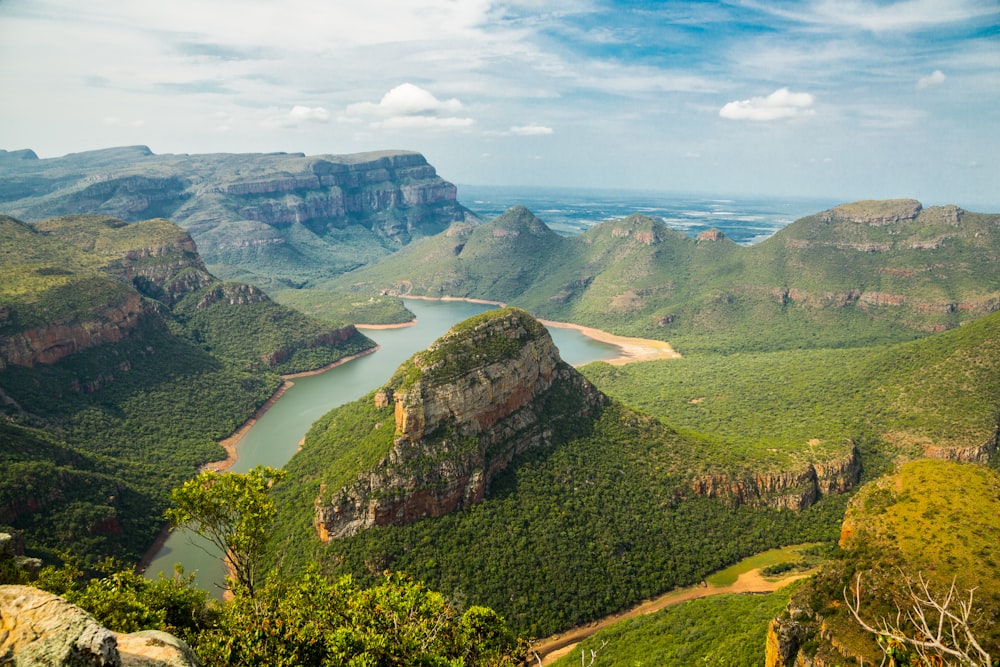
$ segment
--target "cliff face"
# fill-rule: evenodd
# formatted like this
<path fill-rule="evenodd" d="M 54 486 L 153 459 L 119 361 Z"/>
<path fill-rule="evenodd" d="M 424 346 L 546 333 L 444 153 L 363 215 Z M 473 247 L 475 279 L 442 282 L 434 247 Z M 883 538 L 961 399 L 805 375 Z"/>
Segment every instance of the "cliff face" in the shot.
<path fill-rule="evenodd" d="M 861 461 L 857 448 L 852 445 L 849 454 L 843 457 L 820 463 L 809 463 L 800 469 L 775 473 L 741 477 L 722 475 L 699 476 L 692 480 L 691 489 L 695 495 L 712 498 L 721 498 L 735 505 L 744 504 L 801 510 L 813 505 L 821 496 L 845 492 L 853 488 L 860 479 Z"/>
<path fill-rule="evenodd" d="M 8 365 L 31 367 L 41 364 L 53 364 L 70 355 L 98 345 L 119 342 L 125 339 L 137 328 L 144 317 L 152 314 L 153 310 L 137 293 L 127 293 L 119 302 L 110 302 L 85 315 L 58 320 L 46 325 L 27 329 L 9 336 L 0 337 L 0 369 Z"/>
<path fill-rule="evenodd" d="M 0 178 L 7 177 L 9 185 L 0 194 L 0 210 L 31 222 L 54 216 L 91 213 L 133 221 L 165 216 L 189 231 L 206 261 L 224 278 L 256 274 L 262 283 L 275 278 L 299 285 L 305 275 L 338 273 L 358 266 L 357 257 L 381 256 L 417 238 L 437 234 L 454 222 L 476 218 L 456 201 L 456 187 L 441 178 L 421 154 L 407 151 L 386 151 L 351 155 L 251 154 L 156 155 L 144 148 L 107 150 L 43 160 L 0 160 Z M 220 265 L 241 265 L 244 270 L 220 273 Z M 348 245 L 364 244 L 364 252 L 350 252 Z"/>
<path fill-rule="evenodd" d="M 545 328 L 523 311 L 505 308 L 468 321 L 407 362 L 373 398 L 379 407 L 394 406 L 395 437 L 392 449 L 374 469 L 362 473 L 354 484 L 316 498 L 315 526 L 322 541 L 347 536 L 372 526 L 409 523 L 424 517 L 436 517 L 484 500 L 495 475 L 506 468 L 514 457 L 532 448 L 549 446 L 558 440 L 560 423 L 594 417 L 607 399 L 561 359 Z"/>

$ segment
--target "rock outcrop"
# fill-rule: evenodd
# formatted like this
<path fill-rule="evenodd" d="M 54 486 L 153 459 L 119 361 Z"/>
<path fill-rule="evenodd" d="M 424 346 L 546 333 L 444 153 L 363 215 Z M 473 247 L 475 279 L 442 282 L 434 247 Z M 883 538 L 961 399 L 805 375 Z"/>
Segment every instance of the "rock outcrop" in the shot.
<path fill-rule="evenodd" d="M 136 292 L 122 294 L 119 300 L 110 302 L 85 314 L 57 320 L 43 326 L 29 328 L 9 336 L 0 336 L 0 369 L 8 365 L 31 367 L 41 364 L 48 365 L 53 364 L 70 355 L 98 345 L 120 342 L 128 337 L 138 328 L 144 317 L 153 312 L 149 305 Z"/>
<path fill-rule="evenodd" d="M 0 664 L 25 667 L 195 667 L 201 664 L 185 642 L 164 632 L 146 631 L 129 634 L 116 634 L 103 627 L 91 616 L 78 607 L 53 594 L 28 586 L 8 585 L 0 587 Z"/>
<path fill-rule="evenodd" d="M 691 491 L 698 496 L 723 499 L 735 506 L 746 504 L 750 505 L 801 510 L 813 505 L 821 496 L 845 492 L 853 488 L 860 479 L 861 469 L 860 454 L 853 444 L 848 455 L 828 461 L 808 463 L 801 469 L 744 476 L 710 475 L 695 477 L 691 483 Z"/>
<path fill-rule="evenodd" d="M 315 529 L 323 540 L 347 536 L 372 526 L 409 523 L 424 517 L 439 516 L 484 500 L 495 475 L 506 468 L 514 457 L 530 449 L 554 444 L 568 421 L 593 418 L 607 399 L 560 358 L 546 329 L 523 310 L 507 308 L 467 320 L 399 368 L 392 380 L 375 394 L 376 406 L 393 409 L 395 434 L 391 451 L 372 469 L 362 472 L 355 483 L 316 498 Z"/>

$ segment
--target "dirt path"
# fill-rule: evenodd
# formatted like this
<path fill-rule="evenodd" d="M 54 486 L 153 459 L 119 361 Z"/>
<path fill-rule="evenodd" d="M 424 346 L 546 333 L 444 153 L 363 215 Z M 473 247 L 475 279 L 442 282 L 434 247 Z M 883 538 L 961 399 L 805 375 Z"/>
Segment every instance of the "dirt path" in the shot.
<path fill-rule="evenodd" d="M 590 624 L 572 629 L 537 642 L 532 649 L 544 665 L 552 664 L 555 660 L 573 651 L 580 642 L 592 635 L 622 620 L 655 612 L 675 604 L 689 600 L 727 593 L 770 593 L 794 581 L 811 575 L 812 572 L 799 573 L 780 578 L 763 578 L 759 568 L 740 575 L 736 582 L 727 586 L 699 585 L 685 588 L 675 589 L 655 599 L 646 601 L 624 612 L 606 617 Z"/>

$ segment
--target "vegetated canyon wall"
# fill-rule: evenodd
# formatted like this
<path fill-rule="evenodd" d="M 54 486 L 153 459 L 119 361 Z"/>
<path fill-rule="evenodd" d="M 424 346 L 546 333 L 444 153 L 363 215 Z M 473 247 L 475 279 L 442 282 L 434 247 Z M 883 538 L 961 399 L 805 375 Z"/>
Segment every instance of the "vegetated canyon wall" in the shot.
<path fill-rule="evenodd" d="M 771 473 L 750 474 L 743 476 L 723 474 L 698 476 L 691 481 L 691 491 L 698 496 L 722 499 L 734 505 L 745 504 L 799 510 L 809 507 L 825 495 L 843 493 L 852 489 L 859 482 L 862 469 L 861 459 L 857 447 L 852 444 L 847 455 L 824 462 L 806 463 L 796 469 Z"/>
<path fill-rule="evenodd" d="M 379 407 L 394 407 L 394 442 L 391 451 L 371 470 L 361 472 L 356 482 L 339 490 L 322 491 L 315 504 L 315 526 L 322 541 L 350 535 L 372 526 L 409 523 L 421 518 L 439 516 L 484 500 L 494 476 L 507 467 L 515 456 L 532 448 L 552 446 L 569 420 L 593 419 L 607 399 L 575 370 L 562 361 L 546 329 L 523 310 L 505 309 L 474 318 L 469 326 L 452 332 L 406 363 L 373 399 Z"/>

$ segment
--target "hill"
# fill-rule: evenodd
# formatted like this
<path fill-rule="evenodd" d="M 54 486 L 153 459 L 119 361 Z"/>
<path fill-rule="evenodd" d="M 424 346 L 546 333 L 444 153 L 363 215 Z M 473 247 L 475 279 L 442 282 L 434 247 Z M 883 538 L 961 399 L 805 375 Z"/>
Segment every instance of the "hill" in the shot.
<path fill-rule="evenodd" d="M 857 467 L 828 466 L 824 478 L 788 479 L 775 474 L 752 502 L 733 502 L 733 497 L 707 498 L 693 491 L 691 480 L 717 464 L 701 455 L 703 443 L 607 398 L 561 361 L 545 329 L 522 310 L 501 308 L 470 319 L 402 366 L 382 389 L 356 402 L 336 409 L 317 421 L 286 468 L 289 476 L 273 489 L 279 510 L 273 544 L 275 564 L 287 575 L 314 561 L 365 580 L 382 569 L 404 571 L 437 589 L 497 608 L 519 632 L 539 635 L 595 618 L 672 587 L 697 582 L 709 572 L 756 552 L 785 543 L 833 538 L 845 503 L 835 492 L 849 488 L 857 481 Z"/>
<path fill-rule="evenodd" d="M 0 211 L 27 221 L 84 213 L 106 215 L 132 222 L 155 217 L 168 217 L 191 234 L 212 271 L 225 279 L 251 282 L 265 287 L 298 286 L 374 261 L 416 239 L 443 231 L 451 222 L 476 219 L 456 201 L 456 187 L 440 178 L 420 154 L 402 150 L 348 155 L 248 154 L 155 155 L 144 145 L 100 150 L 41 160 L 29 151 L 0 154 Z"/>
<path fill-rule="evenodd" d="M 897 608 L 906 611 L 913 607 L 905 583 L 925 580 L 934 599 L 943 601 L 953 580 L 958 597 L 972 601 L 971 629 L 984 650 L 995 656 L 1000 649 L 1000 594 L 997 546 L 1000 542 L 1000 475 L 983 467 L 922 459 L 902 466 L 896 473 L 866 485 L 850 503 L 840 539 L 845 552 L 794 594 L 788 610 L 771 624 L 767 666 L 876 663 L 883 655 L 871 634 L 864 631 L 847 610 L 844 599 L 860 592 L 861 617 L 874 626 L 881 617 L 908 625 L 905 617 L 897 619 Z M 937 615 L 928 618 L 935 628 Z M 913 627 L 906 627 L 907 634 L 914 636 Z"/>
<path fill-rule="evenodd" d="M 352 327 L 321 323 L 275 303 L 254 286 L 219 281 L 207 271 L 189 235 L 165 219 L 130 223 L 101 216 L 68 216 L 31 225 L 0 216 L 0 409 L 6 426 L 0 435 L 0 454 L 7 464 L 0 479 L 0 523 L 12 529 L 27 529 L 30 545 L 47 549 L 73 549 L 90 558 L 113 554 L 135 560 L 156 535 L 169 489 L 193 474 L 199 465 L 223 457 L 218 443 L 249 417 L 282 383 L 277 373 L 314 369 L 373 345 Z"/>
<path fill-rule="evenodd" d="M 622 334 L 669 340 L 683 353 L 753 351 L 802 348 L 853 347 L 908 340 L 953 327 L 1000 307 L 1000 274 L 995 270 L 1000 237 L 997 215 L 971 213 L 953 206 L 924 208 L 912 199 L 847 204 L 797 221 L 758 245 L 739 247 L 718 233 L 691 238 L 668 229 L 661 221 L 638 215 L 598 224 L 576 237 L 556 237 L 525 209 L 515 208 L 484 225 L 472 228 L 459 226 L 414 245 L 376 265 L 346 274 L 328 285 L 355 294 L 358 301 L 390 295 L 451 296 L 499 300 L 526 308 L 539 317 L 585 324 Z"/>

